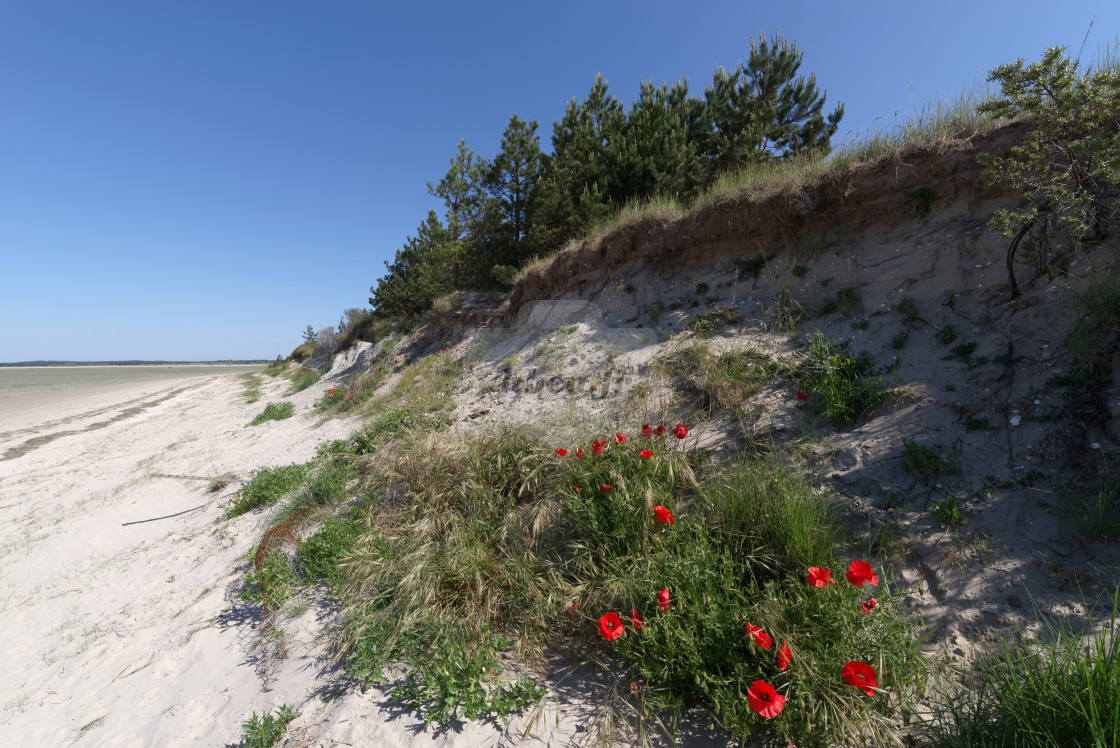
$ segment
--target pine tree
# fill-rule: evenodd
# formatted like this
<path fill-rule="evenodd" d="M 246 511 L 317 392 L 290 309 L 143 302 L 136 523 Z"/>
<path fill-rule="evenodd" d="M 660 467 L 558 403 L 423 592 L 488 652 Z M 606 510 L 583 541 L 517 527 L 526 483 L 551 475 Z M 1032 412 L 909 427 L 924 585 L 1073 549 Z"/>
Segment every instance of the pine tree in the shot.
<path fill-rule="evenodd" d="M 384 262 L 389 272 L 379 280 L 377 286 L 371 288 L 370 304 L 376 311 L 390 315 L 412 316 L 427 311 L 434 299 L 453 290 L 453 266 L 455 259 L 452 255 L 462 243 L 451 240 L 450 234 L 433 210 L 418 228 L 416 237 L 407 237 L 404 247 L 396 251 L 393 263 Z"/>
<path fill-rule="evenodd" d="M 309 324 L 303 332 L 303 343 L 311 343 L 317 341 L 317 334 L 314 329 L 312 325 Z"/>
<path fill-rule="evenodd" d="M 739 164 L 762 160 L 787 159 L 806 151 L 829 152 L 831 135 L 836 132 L 844 111 L 842 103 L 826 118 L 821 114 L 827 95 L 818 90 L 815 73 L 806 78 L 797 74 L 803 57 L 795 42 L 788 42 L 775 33 L 770 42 L 762 35 L 757 43 L 752 39 L 747 63 L 741 63 L 729 74 L 722 68 L 716 68 L 711 85 L 706 88 L 705 95 L 712 126 L 706 151 L 716 172 Z"/>
<path fill-rule="evenodd" d="M 496 200 L 502 226 L 505 230 L 500 232 L 505 244 L 495 255 L 504 255 L 496 264 L 520 265 L 526 258 L 525 246 L 528 239 L 528 227 L 526 219 L 526 208 L 529 196 L 539 174 L 541 158 L 539 138 L 536 134 L 538 122 L 521 120 L 515 113 L 511 118 L 503 134 L 500 151 L 495 157 L 486 175 L 485 187 Z"/>
<path fill-rule="evenodd" d="M 634 102 L 625 126 L 624 146 L 621 150 L 616 172 L 617 188 L 611 198 L 618 202 L 660 194 L 686 199 L 694 195 L 700 186 L 701 166 L 698 132 L 704 128 L 704 101 L 689 98 L 687 82 L 679 81 L 669 88 L 665 83 L 655 88 L 652 81 L 641 82 L 639 98 Z"/>
<path fill-rule="evenodd" d="M 435 187 L 429 182 L 427 186 L 428 194 L 441 198 L 444 202 L 446 210 L 447 233 L 452 241 L 459 241 L 470 231 L 473 223 L 477 218 L 486 197 L 482 187 L 483 173 L 487 166 L 484 160 L 477 158 L 475 153 L 466 146 L 465 140 L 460 140 L 456 153 L 449 161 L 451 168 Z"/>
<path fill-rule="evenodd" d="M 556 246 L 587 229 L 596 220 L 610 213 L 613 204 L 612 197 L 618 185 L 617 168 L 621 152 L 625 113 L 617 98 L 608 92 L 608 83 L 599 74 L 584 102 L 570 101 L 561 120 L 554 123 L 552 139 L 553 155 L 542 157 L 541 176 L 530 202 L 533 226 L 531 233 L 537 246 L 543 249 Z"/>

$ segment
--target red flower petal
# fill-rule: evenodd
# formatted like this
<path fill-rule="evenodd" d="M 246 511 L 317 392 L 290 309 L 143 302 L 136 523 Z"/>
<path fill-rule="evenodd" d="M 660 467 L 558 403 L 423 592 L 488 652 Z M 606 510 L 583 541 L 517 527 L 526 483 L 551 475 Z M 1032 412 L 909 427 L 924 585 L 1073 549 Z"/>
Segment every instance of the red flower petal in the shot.
<path fill-rule="evenodd" d="M 556 454 L 562 456 L 566 456 L 567 454 L 568 453 L 566 449 L 556 449 Z"/>
<path fill-rule="evenodd" d="M 663 611 L 667 611 L 671 608 L 669 592 L 668 588 L 665 588 L 657 593 L 658 603 L 658 607 Z"/>
<path fill-rule="evenodd" d="M 806 393 L 802 392 L 798 392 L 796 396 L 798 400 L 804 401 L 807 397 Z"/>
<path fill-rule="evenodd" d="M 779 715 L 784 707 L 785 697 L 777 693 L 771 684 L 756 679 L 747 691 L 749 707 L 766 719 L 773 718 Z"/>
<path fill-rule="evenodd" d="M 666 432 L 666 428 L 664 424 L 660 424 L 653 432 L 655 435 L 660 436 Z"/>
<path fill-rule="evenodd" d="M 643 436 L 647 438 L 651 438 L 653 433 L 653 429 L 651 428 L 649 424 L 644 424 L 641 428 L 641 432 Z"/>
<path fill-rule="evenodd" d="M 869 696 L 873 696 L 875 692 L 871 689 L 878 687 L 875 670 L 868 664 L 858 661 L 851 661 L 844 665 L 842 671 L 842 676 L 846 682 L 861 689 Z"/>
<path fill-rule="evenodd" d="M 592 448 L 594 453 L 598 454 L 602 453 L 605 442 L 596 441 L 592 441 Z"/>
<path fill-rule="evenodd" d="M 624 625 L 619 615 L 613 612 L 609 612 L 600 617 L 598 624 L 600 634 L 606 641 L 613 641 L 622 635 L 624 631 Z"/>
<path fill-rule="evenodd" d="M 792 659 L 792 654 L 785 641 L 784 640 L 778 652 L 777 659 L 781 670 L 784 671 Z"/>
<path fill-rule="evenodd" d="M 846 575 L 847 579 L 852 583 L 861 587 L 864 582 L 869 582 L 874 586 L 878 586 L 878 577 L 873 571 L 871 564 L 865 561 L 859 560 L 850 563 L 849 567 L 849 571 Z"/>
<path fill-rule="evenodd" d="M 631 609 L 630 614 L 630 618 L 634 627 L 636 632 L 641 632 L 644 627 L 644 621 L 640 613 L 637 609 Z"/>
<path fill-rule="evenodd" d="M 677 424 L 673 429 L 674 436 L 679 439 L 683 439 L 687 437 L 688 433 L 687 427 L 682 424 Z"/>
<path fill-rule="evenodd" d="M 861 608 L 868 616 L 872 615 L 873 610 L 879 606 L 875 598 L 871 597 L 861 603 Z"/>
<path fill-rule="evenodd" d="M 577 493 L 581 492 L 580 491 L 579 487 L 576 486 L 572 486 L 573 490 Z"/>
<path fill-rule="evenodd" d="M 628 440 L 626 436 L 620 432 L 616 432 L 615 437 L 615 443 L 622 443 Z"/>
<path fill-rule="evenodd" d="M 609 491 L 612 487 L 610 484 L 599 485 L 600 491 L 605 493 Z"/>
<path fill-rule="evenodd" d="M 814 567 L 809 567 L 806 582 L 813 587 L 822 588 L 828 585 L 836 582 L 836 580 L 831 578 L 831 570 Z"/>
<path fill-rule="evenodd" d="M 579 447 L 576 452 L 576 456 L 580 459 L 584 459 L 584 452 L 582 448 L 583 447 Z"/>
<path fill-rule="evenodd" d="M 632 695 L 639 695 L 642 691 L 642 686 L 635 682 L 631 682 L 630 688 Z"/>
<path fill-rule="evenodd" d="M 639 453 L 641 457 L 646 458 L 652 457 L 655 454 L 650 450 L 643 450 Z"/>
<path fill-rule="evenodd" d="M 675 519 L 670 510 L 662 506 L 654 506 L 653 510 L 660 523 L 675 523 Z"/>
<path fill-rule="evenodd" d="M 770 648 L 772 642 L 770 638 L 760 627 L 756 627 L 749 623 L 746 623 L 746 630 L 753 643 L 761 648 L 766 649 Z"/>

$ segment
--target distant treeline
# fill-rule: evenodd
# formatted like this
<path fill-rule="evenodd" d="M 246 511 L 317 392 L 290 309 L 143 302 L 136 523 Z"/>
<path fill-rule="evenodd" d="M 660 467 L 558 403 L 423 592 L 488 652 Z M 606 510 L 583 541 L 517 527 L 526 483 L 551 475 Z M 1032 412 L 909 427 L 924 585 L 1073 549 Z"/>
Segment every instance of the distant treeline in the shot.
<path fill-rule="evenodd" d="M 51 366 L 55 367 L 72 366 L 143 366 L 166 365 L 251 365 L 272 363 L 268 360 L 223 360 L 201 361 L 129 360 L 109 361 L 64 361 L 44 360 L 42 361 L 0 362 L 0 367 L 38 367 Z"/>
<path fill-rule="evenodd" d="M 630 202 L 661 196 L 687 203 L 713 184 L 720 174 L 759 162 L 788 160 L 804 153 L 826 154 L 843 114 L 843 104 L 824 114 L 825 95 L 817 87 L 815 75 L 797 75 L 803 57 L 796 45 L 776 35 L 751 42 L 749 58 L 729 72 L 718 67 L 701 97 L 690 96 L 687 81 L 657 86 L 651 81 L 642 82 L 639 96 L 628 112 L 598 75 L 584 101 L 570 100 L 562 119 L 552 124 L 552 154 L 542 153 L 536 123 L 513 116 L 503 134 L 499 153 L 491 160 L 479 157 L 461 140 L 446 175 L 435 185 L 428 184 L 428 193 L 444 200 L 445 214 L 441 219 L 433 209 L 420 224 L 414 237 L 409 237 L 371 293 L 370 302 L 376 312 L 390 316 L 412 316 L 428 310 L 434 300 L 456 289 L 490 289 L 507 287 L 518 270 L 535 257 L 559 248 Z"/>

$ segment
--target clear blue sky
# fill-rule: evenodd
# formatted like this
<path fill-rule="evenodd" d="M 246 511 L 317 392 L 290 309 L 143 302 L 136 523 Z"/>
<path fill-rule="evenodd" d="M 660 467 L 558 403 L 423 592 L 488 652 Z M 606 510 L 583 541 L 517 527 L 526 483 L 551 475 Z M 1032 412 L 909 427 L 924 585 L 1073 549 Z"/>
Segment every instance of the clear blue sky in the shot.
<path fill-rule="evenodd" d="M 674 3 L 532 2 L 409 3 L 390 11 L 371 1 L 111 0 L 0 3 L 0 361 L 40 359 L 172 359 L 271 358 L 291 351 L 305 326 L 336 324 L 343 308 L 368 306 L 369 289 L 397 248 L 438 201 L 426 194 L 426 183 L 439 181 L 460 138 L 479 154 L 492 157 L 511 114 L 539 121 L 544 148 L 568 99 L 584 97 L 599 71 L 628 107 L 642 79 L 671 82 L 684 77 L 699 95 L 717 66 L 731 67 L 746 57 L 750 38 L 776 30 L 804 51 L 803 73 L 815 72 L 831 103 L 847 105 L 840 131 L 859 133 L 983 81 L 984 71 L 1016 58 L 1037 59 L 1046 46 L 1064 44 L 1076 52 L 1095 16 L 1084 57 L 1090 59 L 1120 33 L 1120 2 L 765 2 Z"/>

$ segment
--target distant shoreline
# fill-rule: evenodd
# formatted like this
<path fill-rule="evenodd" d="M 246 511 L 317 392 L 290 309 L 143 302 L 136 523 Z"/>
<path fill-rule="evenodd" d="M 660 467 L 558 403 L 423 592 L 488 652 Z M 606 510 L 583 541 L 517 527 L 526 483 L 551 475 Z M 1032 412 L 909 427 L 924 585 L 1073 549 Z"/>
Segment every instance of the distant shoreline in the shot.
<path fill-rule="evenodd" d="M 92 367 L 173 366 L 243 366 L 273 363 L 267 359 L 258 360 L 228 360 L 206 361 L 145 361 L 141 360 L 80 362 L 76 361 L 36 361 L 4 363 L 0 361 L 0 368 L 59 368 Z"/>

